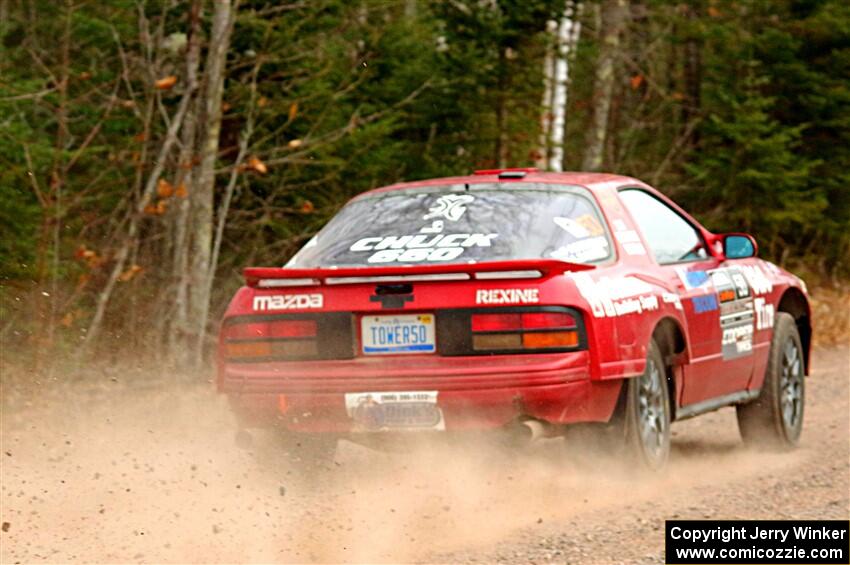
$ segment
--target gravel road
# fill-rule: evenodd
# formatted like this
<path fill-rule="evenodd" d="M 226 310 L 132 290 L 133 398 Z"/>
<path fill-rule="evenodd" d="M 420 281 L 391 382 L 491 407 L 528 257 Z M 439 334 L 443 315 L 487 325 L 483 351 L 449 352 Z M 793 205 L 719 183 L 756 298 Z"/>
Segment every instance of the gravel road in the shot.
<path fill-rule="evenodd" d="M 818 349 L 808 387 L 806 420 L 801 447 L 792 453 L 766 454 L 745 449 L 739 440 L 733 410 L 726 409 L 675 425 L 671 463 L 661 475 L 637 477 L 608 460 L 575 450 L 561 440 L 546 440 L 521 453 L 494 448 L 481 441 L 462 446 L 414 445 L 405 453 L 382 454 L 343 441 L 330 471 L 311 477 L 298 476 L 272 438 L 259 437 L 251 449 L 240 449 L 233 444 L 234 422 L 223 399 L 212 393 L 210 385 L 175 384 L 163 375 L 106 371 L 76 384 L 47 381 L 23 387 L 4 374 L 2 392 L 0 492 L 0 562 L 354 562 L 663 563 L 663 527 L 666 518 L 848 518 L 850 510 L 850 349 Z"/>

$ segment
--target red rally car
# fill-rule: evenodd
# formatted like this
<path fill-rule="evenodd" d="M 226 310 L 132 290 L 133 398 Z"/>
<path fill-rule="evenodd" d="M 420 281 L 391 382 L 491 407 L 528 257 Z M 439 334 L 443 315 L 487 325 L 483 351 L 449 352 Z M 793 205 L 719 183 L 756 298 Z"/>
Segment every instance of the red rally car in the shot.
<path fill-rule="evenodd" d="M 246 268 L 246 284 L 233 297 L 222 322 L 218 352 L 218 389 L 228 395 L 242 427 L 274 425 L 299 438 L 329 446 L 344 436 L 355 441 L 387 432 L 442 431 L 523 427 L 555 433 L 572 424 L 588 424 L 650 469 L 662 466 L 669 454 L 671 422 L 735 404 L 743 440 L 776 448 L 795 445 L 801 432 L 812 329 L 809 303 L 804 281 L 757 256 L 757 245 L 749 234 L 712 234 L 657 190 L 634 178 L 597 173 L 542 173 L 532 169 L 481 170 L 469 176 L 418 181 L 372 190 L 353 199 L 282 268 Z"/>

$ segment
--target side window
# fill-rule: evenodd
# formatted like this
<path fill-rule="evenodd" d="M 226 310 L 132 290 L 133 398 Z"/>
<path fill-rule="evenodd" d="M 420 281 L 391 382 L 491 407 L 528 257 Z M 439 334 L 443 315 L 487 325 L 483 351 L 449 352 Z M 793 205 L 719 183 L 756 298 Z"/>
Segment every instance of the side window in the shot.
<path fill-rule="evenodd" d="M 619 193 L 621 199 L 644 236 L 658 263 L 665 264 L 699 260 L 709 257 L 704 242 L 695 228 L 677 213 L 662 202 L 648 193 L 638 189 L 627 189 Z"/>

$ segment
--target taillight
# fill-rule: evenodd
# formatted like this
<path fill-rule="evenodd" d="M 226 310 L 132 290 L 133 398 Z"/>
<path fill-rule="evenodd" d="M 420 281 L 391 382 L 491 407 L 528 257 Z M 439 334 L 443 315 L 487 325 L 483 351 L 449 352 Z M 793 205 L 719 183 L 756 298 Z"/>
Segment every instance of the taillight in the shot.
<path fill-rule="evenodd" d="M 232 325 L 227 328 L 225 334 L 225 338 L 238 339 L 281 338 L 290 338 L 317 337 L 317 324 L 315 320 L 273 320 L 275 321 L 252 322 Z"/>
<path fill-rule="evenodd" d="M 495 314 L 473 314 L 471 318 L 471 328 L 473 332 L 504 331 L 514 331 L 522 329 L 522 315 L 518 313 L 499 313 Z"/>
<path fill-rule="evenodd" d="M 530 312 L 499 312 L 475 313 L 470 316 L 470 329 L 472 333 L 472 350 L 484 352 L 504 352 L 530 350 L 557 350 L 577 348 L 580 340 L 578 321 L 571 313 L 560 311 L 532 311 Z"/>
<path fill-rule="evenodd" d="M 273 319 L 257 321 L 250 320 L 240 323 L 227 324 L 224 329 L 224 354 L 230 361 L 255 361 L 279 359 L 303 359 L 316 358 L 318 354 L 318 325 L 316 319 Z"/>

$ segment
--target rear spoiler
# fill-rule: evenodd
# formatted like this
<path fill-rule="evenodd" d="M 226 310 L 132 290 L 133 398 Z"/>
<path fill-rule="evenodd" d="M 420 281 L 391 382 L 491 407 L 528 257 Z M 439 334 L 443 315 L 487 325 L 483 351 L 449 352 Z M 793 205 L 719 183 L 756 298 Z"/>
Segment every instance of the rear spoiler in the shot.
<path fill-rule="evenodd" d="M 593 265 L 566 262 L 552 259 L 523 259 L 519 260 L 495 261 L 463 264 L 423 265 L 402 265 L 371 267 L 311 268 L 275 268 L 251 267 L 244 269 L 246 284 L 251 287 L 260 288 L 277 288 L 303 286 L 336 285 L 381 282 L 405 282 L 471 280 L 537 279 L 560 274 L 595 269 Z"/>

